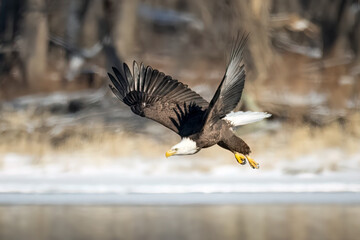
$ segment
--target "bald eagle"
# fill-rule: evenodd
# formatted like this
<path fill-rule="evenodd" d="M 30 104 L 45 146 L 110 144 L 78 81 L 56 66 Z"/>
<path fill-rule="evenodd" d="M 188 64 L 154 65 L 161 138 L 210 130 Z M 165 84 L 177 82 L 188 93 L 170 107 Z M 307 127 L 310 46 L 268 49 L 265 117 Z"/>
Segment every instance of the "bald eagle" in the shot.
<path fill-rule="evenodd" d="M 166 152 L 166 158 L 175 155 L 187 155 L 194 154 L 203 149 L 217 144 L 221 147 L 230 151 L 234 154 L 237 161 L 241 164 L 245 164 L 247 160 L 252 168 L 257 168 L 260 166 L 249 155 L 251 151 L 248 145 L 232 131 L 234 127 L 255 122 L 271 116 L 270 114 L 263 112 L 232 112 L 240 101 L 245 81 L 245 69 L 243 61 L 243 54 L 247 36 L 238 36 L 232 48 L 228 65 L 225 74 L 210 103 L 193 91 L 186 85 L 159 71 L 149 66 L 144 66 L 141 62 L 140 67 L 135 60 L 133 63 L 133 73 L 124 62 L 122 72 L 113 66 L 114 77 L 110 72 L 108 75 L 113 85 L 109 85 L 116 97 L 131 108 L 132 112 L 136 114 L 153 120 L 172 130 L 181 136 L 181 141 Z"/>

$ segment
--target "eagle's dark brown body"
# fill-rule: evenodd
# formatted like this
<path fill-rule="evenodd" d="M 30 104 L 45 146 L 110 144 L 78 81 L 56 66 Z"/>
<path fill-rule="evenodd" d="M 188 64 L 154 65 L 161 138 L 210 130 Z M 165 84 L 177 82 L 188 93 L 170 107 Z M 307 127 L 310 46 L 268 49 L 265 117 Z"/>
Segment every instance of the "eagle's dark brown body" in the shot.
<path fill-rule="evenodd" d="M 198 133 L 189 136 L 189 138 L 195 141 L 197 145 L 201 148 L 207 148 L 217 144 L 221 147 L 228 150 L 232 152 L 238 152 L 247 155 L 251 152 L 249 147 L 242 139 L 235 135 L 231 128 L 232 126 L 225 121 L 221 120 L 216 124 L 208 131 L 202 131 Z"/>

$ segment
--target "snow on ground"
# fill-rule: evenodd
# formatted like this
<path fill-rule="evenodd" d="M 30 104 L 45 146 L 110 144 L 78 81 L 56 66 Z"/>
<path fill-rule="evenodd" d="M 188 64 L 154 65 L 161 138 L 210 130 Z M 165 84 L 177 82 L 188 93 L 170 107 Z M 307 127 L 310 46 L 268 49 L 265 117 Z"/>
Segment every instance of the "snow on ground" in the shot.
<path fill-rule="evenodd" d="M 218 164 L 218 162 L 204 161 L 213 167 L 206 171 L 190 168 L 194 161 L 201 161 L 201 159 L 179 159 L 175 160 L 163 159 L 146 160 L 141 158 L 123 159 L 106 164 L 81 165 L 81 161 L 77 161 L 76 156 L 56 156 L 56 161 L 42 165 L 34 165 L 31 157 L 10 153 L 3 156 L 3 163 L 0 173 L 0 194 L 53 194 L 135 194 L 175 194 L 198 193 L 306 193 L 322 192 L 327 193 L 345 192 L 360 193 L 359 153 L 352 156 L 353 161 L 347 161 L 347 165 L 340 171 L 333 172 L 327 170 L 320 172 L 321 162 L 316 164 L 316 158 L 325 153 L 321 152 L 317 154 L 304 156 L 288 165 L 284 159 L 278 169 L 261 170 L 254 170 L 247 166 Z M 336 156 L 337 152 L 328 150 L 327 156 Z M 265 161 L 259 155 L 257 161 Z"/>

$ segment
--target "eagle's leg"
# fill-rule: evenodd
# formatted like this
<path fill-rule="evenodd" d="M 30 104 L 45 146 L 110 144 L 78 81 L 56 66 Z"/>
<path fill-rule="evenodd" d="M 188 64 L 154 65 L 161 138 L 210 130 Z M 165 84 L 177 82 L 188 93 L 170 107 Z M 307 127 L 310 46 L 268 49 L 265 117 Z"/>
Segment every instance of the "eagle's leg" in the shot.
<path fill-rule="evenodd" d="M 229 130 L 230 131 L 225 134 L 231 135 L 230 134 L 232 135 L 228 137 L 224 137 L 224 139 L 218 142 L 218 145 L 223 148 L 229 150 L 234 153 L 236 159 L 239 164 L 243 165 L 247 162 L 245 161 L 247 160 L 252 168 L 257 169 L 259 168 L 259 164 L 255 162 L 252 158 L 249 157 L 250 151 L 251 153 L 249 146 L 240 138 L 235 135 Z"/>
<path fill-rule="evenodd" d="M 238 163 L 242 165 L 246 164 L 246 157 L 244 155 L 237 152 L 233 153 L 235 154 L 235 157 Z"/>
<path fill-rule="evenodd" d="M 246 157 L 251 167 L 255 169 L 259 169 L 259 164 L 252 159 L 249 155 L 246 155 Z"/>

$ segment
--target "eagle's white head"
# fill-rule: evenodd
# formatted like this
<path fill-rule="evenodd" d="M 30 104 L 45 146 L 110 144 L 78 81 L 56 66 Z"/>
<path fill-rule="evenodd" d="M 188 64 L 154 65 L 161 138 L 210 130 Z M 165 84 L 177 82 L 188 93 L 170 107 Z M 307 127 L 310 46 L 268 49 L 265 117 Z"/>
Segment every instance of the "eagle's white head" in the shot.
<path fill-rule="evenodd" d="M 192 140 L 189 138 L 182 138 L 182 139 L 178 144 L 174 145 L 171 149 L 166 152 L 166 157 L 169 157 L 175 155 L 189 155 L 197 153 L 200 149 L 201 148 L 197 147 L 196 142 Z"/>

